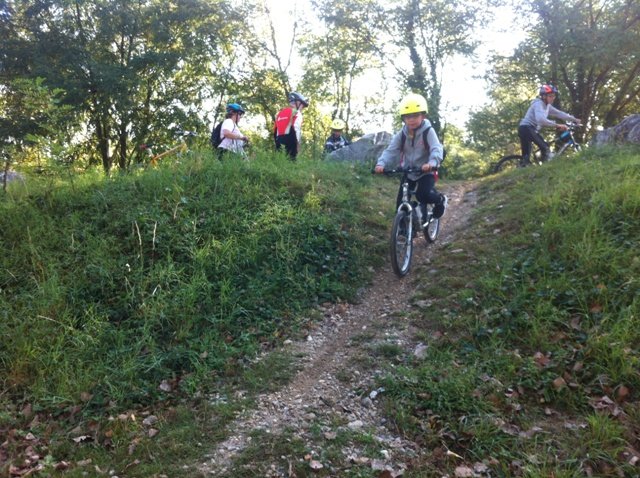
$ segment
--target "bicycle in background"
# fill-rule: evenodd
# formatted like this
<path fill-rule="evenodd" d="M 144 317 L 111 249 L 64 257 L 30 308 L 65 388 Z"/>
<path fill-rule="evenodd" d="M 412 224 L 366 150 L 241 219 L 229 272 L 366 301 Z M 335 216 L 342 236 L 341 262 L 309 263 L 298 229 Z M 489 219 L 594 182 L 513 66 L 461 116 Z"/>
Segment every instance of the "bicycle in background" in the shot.
<path fill-rule="evenodd" d="M 176 131 L 176 136 L 180 137 L 180 143 L 163 152 L 158 154 L 154 154 L 153 149 L 155 146 L 151 144 L 144 144 L 140 145 L 140 149 L 148 154 L 150 159 L 149 164 L 152 166 L 156 166 L 159 160 L 174 153 L 185 152 L 188 150 L 187 139 L 197 136 L 195 132 L 187 131 Z"/>
<path fill-rule="evenodd" d="M 424 235 L 428 243 L 433 243 L 438 237 L 440 226 L 440 219 L 432 217 L 434 204 L 426 204 L 426 217 L 422 217 L 422 212 L 419 204 L 415 196 L 415 189 L 410 189 L 408 173 L 421 172 L 421 169 L 409 168 L 398 168 L 400 169 L 384 170 L 385 175 L 401 175 L 401 181 L 402 194 L 401 203 L 398 207 L 392 226 L 390 240 L 390 252 L 391 264 L 395 274 L 400 277 L 407 275 L 410 269 L 413 251 L 413 240 L 421 231 Z"/>
<path fill-rule="evenodd" d="M 571 153 L 576 153 L 582 150 L 582 146 L 576 141 L 574 134 L 576 128 L 580 126 L 577 123 L 567 122 L 568 129 L 560 134 L 553 143 L 551 151 L 547 161 L 550 161 L 561 156 Z M 522 167 L 522 155 L 508 155 L 503 157 L 491 166 L 491 172 L 494 173 L 517 167 Z M 544 163 L 540 149 L 536 148 L 533 153 L 532 164 L 541 164 Z"/>

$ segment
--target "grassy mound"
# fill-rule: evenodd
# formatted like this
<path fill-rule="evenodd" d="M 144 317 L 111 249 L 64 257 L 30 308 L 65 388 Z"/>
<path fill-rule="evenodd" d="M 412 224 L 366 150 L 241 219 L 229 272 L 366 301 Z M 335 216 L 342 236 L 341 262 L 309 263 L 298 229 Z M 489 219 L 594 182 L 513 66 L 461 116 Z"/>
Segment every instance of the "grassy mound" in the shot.
<path fill-rule="evenodd" d="M 456 464 L 471 469 L 491 469 L 498 476 L 637 476 L 640 418 L 640 254 L 640 158 L 636 151 L 598 150 L 576 157 L 484 179 L 479 190 L 479 207 L 472 226 L 440 257 L 437 286 L 418 290 L 414 301 L 420 311 L 411 314 L 416 325 L 437 331 L 420 338 L 429 346 L 426 357 L 390 371 L 382 384 L 388 392 L 388 408 L 398 427 L 430 449 L 416 473 L 407 476 L 435 476 L 424 470 L 452 470 Z M 434 299 L 437 306 L 426 309 L 420 305 Z M 424 284 L 433 278 L 424 270 Z"/>
<path fill-rule="evenodd" d="M 63 476 L 84 476 L 89 458 L 102 471 L 109 466 L 133 476 L 180 476 L 206 455 L 200 446 L 213 446 L 225 437 L 224 425 L 251 405 L 252 394 L 280 387 L 291 375 L 291 358 L 277 352 L 252 362 L 255 355 L 310 325 L 309 310 L 323 301 L 348 300 L 367 279 L 368 268 L 386 260 L 388 218 L 377 215 L 395 196 L 396 182 L 373 180 L 367 171 L 332 163 L 302 161 L 296 164 L 266 156 L 247 162 L 217 162 L 209 157 L 113 180 L 84 177 L 68 184 L 16 191 L 0 203 L 3 255 L 0 267 L 0 369 L 3 391 L 0 397 L 0 434 L 11 437 L 0 446 L 0 455 L 29 457 L 37 445 L 49 472 L 64 460 L 74 464 Z M 476 191 L 478 205 L 469 224 L 427 264 L 415 264 L 410 278 L 416 289 L 397 322 L 415 326 L 415 343 L 402 349 L 389 337 L 388 351 L 372 359 L 390 425 L 422 446 L 404 476 L 637 476 L 640 459 L 640 336 L 638 324 L 640 288 L 640 157 L 637 151 L 601 150 L 483 179 Z M 378 476 L 377 470 L 348 461 L 349 442 L 327 443 L 318 431 L 316 446 L 331 466 L 318 473 L 298 463 L 295 473 L 317 476 Z M 275 434 L 257 439 L 256 454 L 271 453 L 285 468 L 309 451 L 291 436 Z M 348 439 L 367 443 L 369 455 L 383 457 L 388 451 L 365 430 Z M 139 418 L 158 412 L 162 434 L 153 438 Z M 249 463 L 238 463 L 245 476 L 255 476 Z M 412 353 L 419 342 L 425 345 L 420 356 Z M 99 446 L 74 441 L 87 436 Z M 63 417 L 63 425 L 52 425 L 53 417 Z"/>
<path fill-rule="evenodd" d="M 217 378 L 232 376 L 241 364 L 274 342 L 297 332 L 302 311 L 322 302 L 348 299 L 362 280 L 367 259 L 363 252 L 372 248 L 353 226 L 361 221 L 368 176 L 346 166 L 327 163 L 294 164 L 265 154 L 250 162 L 232 161 L 221 162 L 206 157 L 114 179 L 85 176 L 67 184 L 33 186 L 1 200 L 0 317 L 0 377 L 4 399 L 41 406 L 100 408 L 109 404 L 121 407 L 158 400 L 177 389 L 189 393 L 215 386 Z"/>

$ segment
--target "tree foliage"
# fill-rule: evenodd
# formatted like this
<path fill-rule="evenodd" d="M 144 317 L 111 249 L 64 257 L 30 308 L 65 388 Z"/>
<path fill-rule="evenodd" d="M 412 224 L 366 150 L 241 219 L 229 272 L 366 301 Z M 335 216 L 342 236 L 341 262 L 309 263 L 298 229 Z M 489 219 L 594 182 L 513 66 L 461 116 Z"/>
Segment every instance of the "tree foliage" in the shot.
<path fill-rule="evenodd" d="M 44 142 L 51 158 L 59 164 L 66 163 L 72 158 L 74 146 L 72 139 L 76 131 L 68 127 L 66 116 L 71 108 L 61 105 L 64 93 L 61 89 L 52 90 L 45 86 L 42 78 L 31 79 L 25 78 L 18 78 L 6 84 L 4 88 L 4 94 L 0 95 L 0 111 L 4 112 L 0 118 L 0 149 L 3 163 L 1 168 L 4 173 L 3 179 L 14 164 L 25 162 L 25 158 L 32 157 L 32 151 L 37 150 L 39 145 Z M 36 161 L 41 160 L 40 156 L 36 155 Z M 7 182 L 3 181 L 4 188 Z"/>
<path fill-rule="evenodd" d="M 275 117 L 290 92 L 297 89 L 293 84 L 293 76 L 292 67 L 297 50 L 300 36 L 304 34 L 307 28 L 307 24 L 304 19 L 299 16 L 294 5 L 291 14 L 291 18 L 287 25 L 286 32 L 280 32 L 277 27 L 277 21 L 276 14 L 265 0 L 261 0 L 249 13 L 249 21 L 252 27 L 252 33 L 242 40 L 245 44 L 245 57 L 241 63 L 242 67 L 238 72 L 238 87 L 251 110 L 263 116 L 267 132 L 271 132 Z"/>
<path fill-rule="evenodd" d="M 593 1 L 575 0 L 570 1 L 548 0 L 535 0 L 529 6 L 539 19 L 531 30 L 531 45 L 538 46 L 539 60 L 531 64 L 533 74 L 539 79 L 549 81 L 561 87 L 564 94 L 564 106 L 583 118 L 591 118 L 606 127 L 614 125 L 633 109 L 637 108 L 640 89 L 640 4 L 634 0 Z"/>
<path fill-rule="evenodd" d="M 424 94 L 428 102 L 430 119 L 436 131 L 440 132 L 442 121 L 440 108 L 442 100 L 443 69 L 446 63 L 456 56 L 471 57 L 479 43 L 473 38 L 472 32 L 486 23 L 489 3 L 488 1 L 470 2 L 455 0 L 411 0 L 407 1 L 394 1 L 389 11 L 388 33 L 396 40 L 397 46 L 405 50 L 410 60 L 407 67 L 397 61 L 391 60 L 402 78 L 407 89 Z"/>
<path fill-rule="evenodd" d="M 368 71 L 374 71 L 380 68 L 379 53 L 381 45 L 375 41 L 376 31 L 380 28 L 381 6 L 370 0 L 359 0 L 337 4 L 333 1 L 323 0 L 314 2 L 318 15 L 325 25 L 326 31 L 321 34 L 314 35 L 307 39 L 302 49 L 307 64 L 305 79 L 308 83 L 317 85 L 315 89 L 331 106 L 331 119 L 339 118 L 345 120 L 349 125 L 353 107 L 354 81 Z"/>
<path fill-rule="evenodd" d="M 96 1 L 28 0 L 17 3 L 3 18 L 3 30 L 8 31 L 10 40 L 2 63 L 2 78 L 29 77 L 43 77 L 49 87 L 64 89 L 66 103 L 74 107 L 74 121 L 90 130 L 97 158 L 107 172 L 115 162 L 123 170 L 135 155 L 136 144 L 166 137 L 171 127 L 192 128 L 200 123 L 194 107 L 200 104 L 207 79 L 211 77 L 210 65 L 224 54 L 223 50 L 236 24 L 240 23 L 243 16 L 224 2 L 213 4 L 201 0 L 143 1 L 101 0 Z"/>
<path fill-rule="evenodd" d="M 629 114 L 637 111 L 640 105 L 640 3 L 635 0 L 588 1 L 580 0 L 528 0 L 524 6 L 531 14 L 532 21 L 528 27 L 528 37 L 510 57 L 495 59 L 494 70 L 490 79 L 493 85 L 495 103 L 472 116 L 469 126 L 472 136 L 482 148 L 488 148 L 491 141 L 503 149 L 507 144 L 500 130 L 507 124 L 511 124 L 511 140 L 515 143 L 515 127 L 541 83 L 552 83 L 559 87 L 560 93 L 557 106 L 581 118 L 586 124 L 583 141 L 598 127 L 609 127 L 616 124 Z"/>
<path fill-rule="evenodd" d="M 386 115 L 391 102 L 408 90 L 423 93 L 428 101 L 430 119 L 441 136 L 444 132 L 441 105 L 448 61 L 461 56 L 472 59 L 482 39 L 475 33 L 490 19 L 492 8 L 504 0 L 463 1 L 459 0 L 347 0 L 337 3 L 327 0 L 312 0 L 312 18 L 295 2 L 286 23 L 281 23 L 267 1 L 233 2 L 226 0 L 20 0 L 0 0 L 0 34 L 4 40 L 0 52 L 0 104 L 4 143 L 46 144 L 36 138 L 48 138 L 82 152 L 83 163 L 100 165 L 107 173 L 115 167 L 124 170 L 142 159 L 138 146 L 143 143 L 168 144 L 175 129 L 209 130 L 211 119 L 220 120 L 227 101 L 241 102 L 251 116 L 263 116 L 267 134 L 289 91 L 298 90 L 312 98 L 313 106 L 306 115 L 304 140 L 323 141 L 329 118 L 342 118 L 352 125 L 372 115 Z M 589 121 L 588 127 L 612 125 L 640 106 L 640 49 L 640 4 L 635 0 L 527 0 L 517 4 L 528 20 L 528 38 L 509 58 L 496 57 L 491 75 L 492 105 L 474 114 L 468 126 L 469 144 L 485 155 L 514 143 L 515 126 L 542 82 L 553 82 L 560 88 L 561 108 Z M 381 90 L 376 99 L 356 89 L 362 79 Z M 34 111 L 34 98 L 48 95 L 52 101 L 40 112 Z M 386 79 L 393 75 L 397 89 L 384 90 Z"/>

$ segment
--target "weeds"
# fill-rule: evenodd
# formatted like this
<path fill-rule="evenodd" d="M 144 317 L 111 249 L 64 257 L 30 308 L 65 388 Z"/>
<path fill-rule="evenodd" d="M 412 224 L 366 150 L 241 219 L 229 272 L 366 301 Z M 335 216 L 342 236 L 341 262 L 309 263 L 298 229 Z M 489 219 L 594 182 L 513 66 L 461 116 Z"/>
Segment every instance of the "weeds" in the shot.
<path fill-rule="evenodd" d="M 25 457 L 31 448 L 42 454 L 50 472 L 53 461 L 91 459 L 92 464 L 62 472 L 66 476 L 82 476 L 98 468 L 106 473 L 113 462 L 129 476 L 184 476 L 180 463 L 203 456 L 202 443 L 224 440 L 226 426 L 260 394 L 286 383 L 295 371 L 292 357 L 268 351 L 287 337 L 299 335 L 308 325 L 303 313 L 321 302 L 349 299 L 366 277 L 366 268 L 386 259 L 385 218 L 377 213 L 393 187 L 369 180 L 365 171 L 331 163 L 279 162 L 265 154 L 250 163 L 203 160 L 123 178 L 76 178 L 73 187 L 49 182 L 41 189 L 31 184 L 0 202 L 1 244 L 5 252 L 0 264 L 0 432 L 9 437 L 0 452 Z M 442 251 L 434 268 L 416 267 L 417 288 L 407 322 L 419 329 L 414 340 L 429 344 L 421 360 L 394 342 L 372 343 L 369 355 L 356 358 L 352 366 L 376 370 L 389 425 L 423 446 L 406 477 L 445 476 L 463 464 L 496 476 L 637 476 L 640 360 L 638 327 L 640 207 L 640 165 L 636 151 L 591 151 L 576 160 L 555 162 L 482 180 L 478 192 L 480 203 L 469 227 Z M 342 470 L 344 444 L 358 444 L 374 457 L 381 446 L 368 434 L 345 431 L 325 441 L 322 423 L 310 424 L 318 449 L 310 450 L 291 432 L 257 435 L 239 458 L 234 476 L 267 476 L 260 463 L 277 463 L 279 473 L 301 476 L 374 476 L 373 470 L 359 465 Z M 152 439 L 145 421 L 157 407 L 161 434 Z M 327 467 L 313 472 L 305 456 L 320 457 Z M 373 341 L 373 332 L 352 337 L 354 347 Z M 347 369 L 337 378 L 348 384 Z"/>
<path fill-rule="evenodd" d="M 448 284 L 474 282 L 473 288 L 459 288 L 452 300 L 451 294 L 431 287 L 430 296 L 419 292 L 418 298 L 441 306 L 448 303 L 455 314 L 448 320 L 428 307 L 415 322 L 439 322 L 450 331 L 449 340 L 432 340 L 429 359 L 410 367 L 395 370 L 382 382 L 388 391 L 388 408 L 399 427 L 412 436 L 430 440 L 433 446 L 443 443 L 470 463 L 489 465 L 499 476 L 632 476 L 637 473 L 637 438 L 625 412 L 635 416 L 640 386 L 638 320 L 638 262 L 640 216 L 639 167 L 637 152 L 619 152 L 602 161 L 594 150 L 579 161 L 554 163 L 483 180 L 479 194 L 481 205 L 469 235 L 459 238 L 455 246 L 474 253 L 463 265 L 448 259 L 440 274 Z M 444 471 L 449 467 L 433 455 L 423 470 L 439 467 Z M 420 271 L 429 282 L 428 272 Z"/>
<path fill-rule="evenodd" d="M 3 399 L 15 403 L 18 408 L 3 408 L 3 431 L 29 423 L 16 412 L 26 406 L 33 411 L 29 418 L 55 412 L 70 429 L 92 416 L 105 428 L 106 412 L 111 415 L 206 394 L 228 385 L 241 384 L 250 396 L 285 382 L 293 371 L 286 357 L 276 357 L 256 367 L 252 359 L 299 331 L 303 312 L 322 302 L 349 299 L 366 276 L 367 256 L 373 248 L 353 230 L 362 213 L 361 191 L 367 184 L 355 168 L 322 162 L 293 165 L 266 154 L 250 162 L 230 161 L 221 163 L 208 156 L 184 164 L 163 163 L 159 169 L 111 179 L 89 176 L 69 187 L 63 183 L 36 186 L 0 201 L 0 244 L 5 252 L 0 261 L 0 368 Z M 134 440 L 140 441 L 141 430 L 122 426 L 106 434 L 92 433 L 92 442 L 121 450 Z M 54 437 L 46 445 L 66 456 Z"/>

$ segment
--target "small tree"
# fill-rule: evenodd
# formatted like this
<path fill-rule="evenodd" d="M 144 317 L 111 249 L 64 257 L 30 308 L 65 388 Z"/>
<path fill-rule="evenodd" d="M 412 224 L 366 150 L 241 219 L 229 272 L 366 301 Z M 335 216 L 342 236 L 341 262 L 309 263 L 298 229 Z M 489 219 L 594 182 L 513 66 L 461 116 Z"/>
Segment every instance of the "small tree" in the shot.
<path fill-rule="evenodd" d="M 45 86 L 43 78 L 34 79 L 17 79 L 7 84 L 0 96 L 0 148 L 3 152 L 5 187 L 6 183 L 7 173 L 13 164 L 24 163 L 39 157 L 37 153 L 43 151 L 42 147 L 37 147 L 43 139 L 47 148 L 54 148 L 67 143 L 68 138 L 61 135 L 65 130 L 66 119 L 70 107 L 62 105 L 63 93 L 62 89 L 51 89 Z M 29 154 L 35 145 L 36 154 Z"/>
<path fill-rule="evenodd" d="M 405 82 L 405 86 L 408 90 L 425 95 L 429 108 L 429 117 L 435 130 L 440 134 L 442 126 L 441 109 L 441 95 L 444 65 L 452 58 L 458 55 L 468 57 L 472 56 L 478 44 L 470 33 L 485 24 L 488 17 L 490 4 L 495 3 L 488 0 L 473 2 L 458 0 L 411 0 L 392 2 L 388 11 L 389 23 L 386 32 L 397 42 L 397 46 L 405 49 L 411 62 L 409 68 L 403 67 L 396 60 L 390 59 Z"/>

